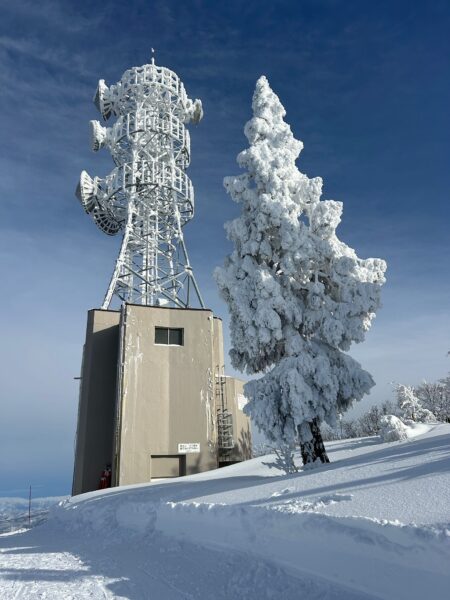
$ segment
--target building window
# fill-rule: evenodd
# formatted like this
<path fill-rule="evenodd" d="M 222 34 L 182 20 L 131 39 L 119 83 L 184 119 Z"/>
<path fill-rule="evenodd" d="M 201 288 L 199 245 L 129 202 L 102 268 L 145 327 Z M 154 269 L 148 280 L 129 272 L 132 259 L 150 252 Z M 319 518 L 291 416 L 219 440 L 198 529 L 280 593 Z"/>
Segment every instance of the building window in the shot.
<path fill-rule="evenodd" d="M 155 344 L 171 345 L 175 345 L 180 346 L 184 345 L 184 330 L 181 328 L 177 328 L 155 327 Z"/>

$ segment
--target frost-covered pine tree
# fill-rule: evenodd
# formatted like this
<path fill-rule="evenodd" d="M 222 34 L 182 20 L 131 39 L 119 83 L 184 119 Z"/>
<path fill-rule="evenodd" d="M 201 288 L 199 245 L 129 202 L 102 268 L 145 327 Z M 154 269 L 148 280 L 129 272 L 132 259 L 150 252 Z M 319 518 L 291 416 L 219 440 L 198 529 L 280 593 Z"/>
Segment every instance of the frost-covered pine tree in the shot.
<path fill-rule="evenodd" d="M 245 391 L 248 398 L 247 412 L 272 443 L 293 445 L 298 438 L 304 463 L 328 462 L 319 427 L 323 420 L 334 428 L 337 414 L 345 411 L 354 401 L 362 398 L 374 384 L 370 375 L 346 353 L 352 342 L 362 342 L 380 304 L 380 289 L 384 282 L 385 262 L 379 259 L 359 260 L 354 251 L 337 238 L 335 232 L 341 218 L 342 202 L 321 200 L 322 179 L 310 178 L 298 171 L 295 162 L 304 145 L 293 137 L 290 127 L 284 122 L 285 110 L 264 76 L 257 83 L 253 99 L 253 117 L 244 128 L 250 147 L 238 155 L 238 165 L 246 170 L 243 174 L 225 178 L 224 186 L 233 199 L 242 206 L 241 216 L 225 225 L 229 238 L 234 244 L 234 251 L 226 259 L 224 267 L 216 269 L 215 276 L 221 294 L 229 306 L 232 344 L 231 357 L 233 366 L 250 374 L 263 373 L 262 377 L 246 384 Z"/>

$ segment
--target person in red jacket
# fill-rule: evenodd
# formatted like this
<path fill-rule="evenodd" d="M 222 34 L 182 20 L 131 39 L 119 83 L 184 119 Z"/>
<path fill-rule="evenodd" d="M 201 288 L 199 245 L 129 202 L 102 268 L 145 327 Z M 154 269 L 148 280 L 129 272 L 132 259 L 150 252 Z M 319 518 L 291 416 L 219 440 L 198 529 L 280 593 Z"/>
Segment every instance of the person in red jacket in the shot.
<path fill-rule="evenodd" d="M 99 487 L 98 489 L 106 489 L 111 487 L 111 476 L 112 472 L 111 465 L 107 465 L 105 469 L 103 470 L 100 478 Z"/>

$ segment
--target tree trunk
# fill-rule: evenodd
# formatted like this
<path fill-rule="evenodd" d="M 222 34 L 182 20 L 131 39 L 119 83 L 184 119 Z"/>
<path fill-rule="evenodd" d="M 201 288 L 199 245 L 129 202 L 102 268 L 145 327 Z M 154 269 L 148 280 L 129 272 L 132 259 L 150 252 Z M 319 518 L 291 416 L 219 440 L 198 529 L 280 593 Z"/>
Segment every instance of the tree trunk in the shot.
<path fill-rule="evenodd" d="M 302 441 L 302 437 L 300 433 L 300 426 L 299 429 L 300 447 L 303 464 L 305 465 L 314 463 L 318 459 L 323 463 L 328 463 L 330 462 L 326 452 L 321 433 L 318 419 L 317 418 L 307 424 L 310 428 L 312 439 L 305 442 Z"/>

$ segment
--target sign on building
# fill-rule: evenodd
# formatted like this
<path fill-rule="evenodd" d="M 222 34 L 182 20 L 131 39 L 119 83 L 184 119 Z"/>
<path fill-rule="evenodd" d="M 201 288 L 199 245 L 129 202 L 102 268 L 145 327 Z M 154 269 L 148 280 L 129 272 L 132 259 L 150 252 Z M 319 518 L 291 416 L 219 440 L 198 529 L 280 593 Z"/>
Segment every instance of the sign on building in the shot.
<path fill-rule="evenodd" d="M 178 446 L 178 452 L 179 454 L 183 454 L 200 453 L 200 443 L 179 443 Z"/>

